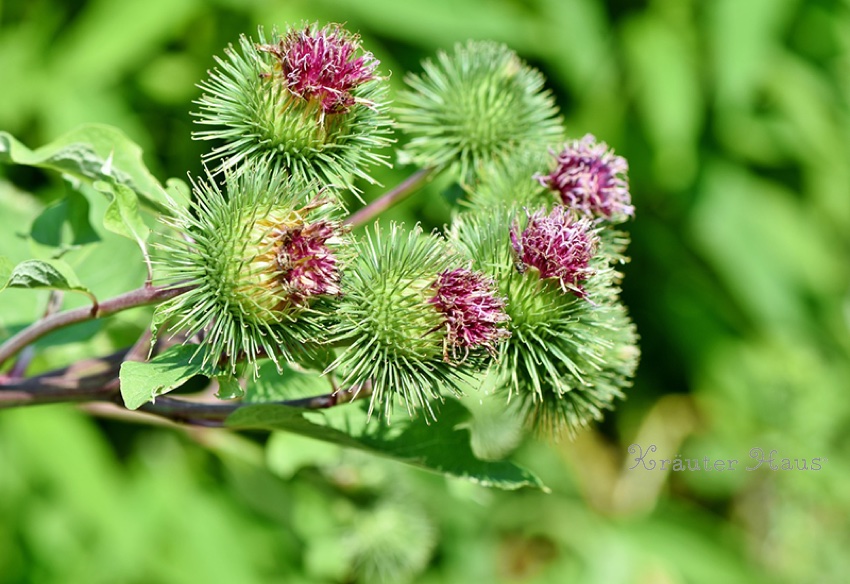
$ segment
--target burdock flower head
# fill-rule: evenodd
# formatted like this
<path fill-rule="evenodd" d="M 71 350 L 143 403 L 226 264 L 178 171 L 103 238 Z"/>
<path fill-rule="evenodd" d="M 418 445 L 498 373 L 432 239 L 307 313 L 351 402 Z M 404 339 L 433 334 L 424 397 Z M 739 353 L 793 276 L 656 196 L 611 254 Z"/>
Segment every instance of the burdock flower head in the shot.
<path fill-rule="evenodd" d="M 580 140 L 575 140 L 565 145 L 564 149 L 556 155 L 557 166 L 549 175 L 536 175 L 540 184 L 557 192 L 563 205 L 584 216 L 604 219 L 613 222 L 621 222 L 634 214 L 634 208 L 631 204 L 627 175 L 629 165 L 625 159 L 614 154 L 605 142 L 597 143 L 594 136 L 587 134 Z"/>
<path fill-rule="evenodd" d="M 291 180 L 264 167 L 252 167 L 226 176 L 225 195 L 212 179 L 195 183 L 196 202 L 188 209 L 178 211 L 171 223 L 177 234 L 163 248 L 166 279 L 193 288 L 158 307 L 159 320 L 171 320 L 172 330 L 185 332 L 189 338 L 202 333 L 205 339 L 200 348 L 204 361 L 236 370 L 238 361 L 254 362 L 262 356 L 291 359 L 293 352 L 303 351 L 305 341 L 321 340 L 327 301 L 340 294 L 340 271 L 347 241 L 336 215 L 339 210 L 331 198 L 293 186 Z"/>
<path fill-rule="evenodd" d="M 375 72 L 378 62 L 371 53 L 366 52 L 358 56 L 359 41 L 356 36 L 337 26 L 327 26 L 320 29 L 314 25 L 309 25 L 297 30 L 292 30 L 274 45 L 259 45 L 259 49 L 275 56 L 278 61 L 279 80 L 293 95 L 305 100 L 318 102 L 325 114 L 347 113 L 357 100 L 353 91 L 363 84 L 377 77 Z"/>
<path fill-rule="evenodd" d="M 387 164 L 387 157 L 375 151 L 390 143 L 391 122 L 387 114 L 387 82 L 377 71 L 378 61 L 368 52 L 362 50 L 359 38 L 335 23 L 320 27 L 315 24 L 290 29 L 283 35 L 274 32 L 269 40 L 260 28 L 257 42 L 242 36 L 237 49 L 230 45 L 225 51 L 225 58 L 216 58 L 218 66 L 200 86 L 205 92 L 198 102 L 197 123 L 210 128 L 193 134 L 196 139 L 216 141 L 218 145 L 207 155 L 207 159 L 220 161 L 219 169 L 231 168 L 247 160 L 263 160 L 288 173 L 304 185 L 314 182 L 352 188 L 355 177 L 374 182 L 366 171 L 371 164 Z"/>
<path fill-rule="evenodd" d="M 411 414 L 416 408 L 435 418 L 431 402 L 446 392 L 459 396 L 463 381 L 476 371 L 498 341 L 508 336 L 498 328 L 508 319 L 503 311 L 504 302 L 498 297 L 491 281 L 484 276 L 459 267 L 466 263 L 440 236 L 423 234 L 419 227 L 407 232 L 395 223 L 387 230 L 376 225 L 357 245 L 357 256 L 343 279 L 344 296 L 340 302 L 339 319 L 332 332 L 332 342 L 348 345 L 328 369 L 342 378 L 342 385 L 358 387 L 370 382 L 372 390 L 370 412 L 376 409 L 389 420 L 394 402 L 400 401 Z"/>
<path fill-rule="evenodd" d="M 526 228 L 520 232 L 518 226 L 514 225 L 510 233 L 511 242 L 517 258 L 520 271 L 524 271 L 530 268 L 536 269 L 542 279 L 556 279 L 564 292 L 568 291 L 582 298 L 587 297 L 581 283 L 593 273 L 590 262 L 596 251 L 599 240 L 593 229 L 592 224 L 588 218 L 575 219 L 571 213 L 563 207 L 556 205 L 548 215 L 541 210 L 529 215 Z"/>
<path fill-rule="evenodd" d="M 611 227 L 594 225 L 589 218 L 576 219 L 560 205 L 550 213 L 541 210 L 529 215 L 525 230 L 517 224 L 526 219 L 516 207 L 500 206 L 483 213 L 465 213 L 456 218 L 449 233 L 450 240 L 472 260 L 472 267 L 494 278 L 505 298 L 506 328 L 511 334 L 499 347 L 499 359 L 490 363 L 490 380 L 507 399 L 518 407 L 531 427 L 551 435 L 571 434 L 591 420 L 600 418 L 629 385 L 637 363 L 636 332 L 618 296 L 617 275 L 604 257 L 594 253 L 598 230 Z M 518 260 L 523 271 L 517 269 Z"/>
<path fill-rule="evenodd" d="M 510 319 L 505 312 L 505 300 L 498 295 L 495 280 L 481 273 L 465 268 L 458 268 L 440 273 L 433 285 L 434 295 L 430 301 L 444 317 L 446 334 L 444 352 L 445 361 L 457 360 L 459 350 L 466 357 L 472 349 L 483 348 L 493 355 L 498 341 L 510 335 L 501 325 Z"/>

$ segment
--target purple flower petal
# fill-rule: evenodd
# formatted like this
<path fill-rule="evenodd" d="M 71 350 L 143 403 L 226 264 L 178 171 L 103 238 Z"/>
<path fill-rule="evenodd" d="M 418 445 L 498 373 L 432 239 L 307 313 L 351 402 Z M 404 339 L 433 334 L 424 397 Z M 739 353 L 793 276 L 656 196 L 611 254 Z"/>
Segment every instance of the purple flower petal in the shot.
<path fill-rule="evenodd" d="M 594 136 L 587 134 L 579 141 L 568 143 L 562 151 L 556 155 L 557 166 L 550 174 L 535 176 L 541 185 L 556 191 L 560 196 L 563 205 L 582 215 L 610 219 L 620 219 L 634 215 L 634 208 L 631 204 L 627 175 L 628 163 L 624 158 L 614 155 L 605 142 L 597 143 Z"/>
<path fill-rule="evenodd" d="M 442 272 L 432 286 L 436 293 L 430 301 L 444 317 L 447 331 L 445 360 L 449 360 L 449 347 L 454 357 L 458 349 L 463 350 L 465 355 L 472 349 L 482 347 L 492 354 L 495 352 L 495 345 L 501 339 L 509 336 L 509 332 L 499 326 L 509 319 L 504 310 L 505 302 L 497 294 L 495 281 L 483 274 L 463 268 Z"/>
<path fill-rule="evenodd" d="M 320 103 L 323 112 L 330 114 L 346 113 L 356 102 L 353 92 L 357 87 L 376 77 L 375 72 L 378 62 L 369 51 L 357 56 L 360 45 L 358 37 L 346 31 L 337 25 L 329 25 L 319 29 L 314 26 L 307 26 L 301 30 L 292 30 L 275 45 L 264 45 L 259 48 L 278 58 L 283 82 L 291 93 L 305 100 Z"/>
<path fill-rule="evenodd" d="M 527 227 L 519 234 L 517 226 L 511 230 L 510 237 L 522 271 L 530 267 L 535 268 L 543 279 L 552 278 L 557 279 L 565 293 L 569 291 L 581 298 L 586 298 L 586 293 L 581 285 L 593 272 L 589 265 L 598 245 L 598 239 L 588 218 L 575 219 L 565 207 L 557 206 L 547 215 L 541 210 L 529 216 Z"/>

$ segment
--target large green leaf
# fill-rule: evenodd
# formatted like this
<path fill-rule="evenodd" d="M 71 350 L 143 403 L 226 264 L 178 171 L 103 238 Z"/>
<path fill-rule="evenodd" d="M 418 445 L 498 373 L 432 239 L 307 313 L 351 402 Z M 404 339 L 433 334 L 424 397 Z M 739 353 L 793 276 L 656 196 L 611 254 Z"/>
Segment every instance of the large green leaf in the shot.
<path fill-rule="evenodd" d="M 0 132 L 0 162 L 4 162 L 37 167 L 56 171 L 77 180 L 89 183 L 97 181 L 116 182 L 133 190 L 145 204 L 157 211 L 167 212 L 165 191 L 155 177 L 149 172 L 142 159 L 142 150 L 121 131 L 110 126 L 98 124 L 84 124 L 48 144 L 35 150 L 29 149 L 7 132 Z"/>
<path fill-rule="evenodd" d="M 175 345 L 148 362 L 123 362 L 119 373 L 121 394 L 125 405 L 128 409 L 134 410 L 151 401 L 156 397 L 177 388 L 192 377 L 198 375 L 209 375 L 213 372 L 203 366 L 200 358 L 194 358 L 198 345 Z"/>
<path fill-rule="evenodd" d="M 96 299 L 92 292 L 80 283 L 74 271 L 68 264 L 61 260 L 38 260 L 32 259 L 19 263 L 10 273 L 1 290 L 7 288 L 36 289 L 48 289 L 79 292 L 88 296 L 96 304 Z M 4 267 L 0 264 L 0 272 L 6 271 Z"/>
<path fill-rule="evenodd" d="M 227 418 L 226 425 L 235 429 L 284 430 L 312 438 L 366 451 L 437 473 L 466 479 L 485 486 L 507 489 L 517 489 L 523 487 L 546 488 L 537 476 L 509 461 L 484 461 L 477 458 L 471 449 L 469 431 L 460 427 L 469 418 L 469 412 L 456 400 L 448 400 L 441 406 L 437 421 L 428 423 L 423 416 L 412 419 L 399 417 L 391 426 L 376 421 L 367 422 L 365 412 L 355 405 L 339 407 L 323 411 L 314 411 L 274 404 L 251 405 L 239 409 Z"/>

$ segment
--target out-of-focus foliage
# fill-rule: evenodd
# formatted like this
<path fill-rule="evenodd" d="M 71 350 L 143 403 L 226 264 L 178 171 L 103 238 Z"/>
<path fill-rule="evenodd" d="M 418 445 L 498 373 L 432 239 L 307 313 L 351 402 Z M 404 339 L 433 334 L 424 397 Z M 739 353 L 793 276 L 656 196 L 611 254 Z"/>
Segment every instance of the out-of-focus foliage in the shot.
<path fill-rule="evenodd" d="M 137 0 L 21 0 L 0 2 L 0 127 L 30 145 L 43 144 L 84 122 L 118 125 L 145 149 L 145 161 L 161 179 L 198 172 L 205 145 L 191 142 L 190 102 L 201 94 L 195 86 L 224 46 L 255 27 L 314 20 L 345 22 L 380 59 L 398 91 L 405 71 L 418 71 L 418 60 L 469 38 L 503 41 L 546 74 L 564 113 L 571 138 L 593 132 L 629 160 L 637 219 L 628 225 L 633 241 L 623 294 L 641 334 L 643 355 L 635 387 L 601 427 L 555 446 L 531 441 L 520 446 L 520 457 L 554 492 L 494 492 L 286 434 L 261 437 L 143 427 L 91 417 L 66 406 L 0 412 L 0 582 L 405 582 L 780 582 L 844 582 L 850 566 L 850 444 L 848 440 L 850 369 L 850 10 L 838 0 L 658 0 L 639 2 L 608 0 L 253 1 Z M 0 189 L 3 255 L 16 256 L 35 203 L 20 191 L 37 193 L 39 205 L 48 205 L 64 187 L 34 170 L 5 167 Z M 739 459 L 737 471 L 678 472 L 635 469 L 630 444 L 657 445 L 656 458 Z M 449 193 L 436 183 L 389 215 L 431 227 L 447 222 Z M 777 459 L 822 459 L 822 470 L 745 470 L 752 449 L 777 450 Z M 130 317 L 105 325 L 115 345 L 137 337 L 143 320 Z M 139 254 L 132 241 L 117 237 L 112 258 L 82 258 L 76 270 L 96 270 L 121 254 Z M 376 178 L 391 187 L 405 176 L 404 167 L 377 170 Z M 56 346 L 44 358 L 66 361 L 78 356 Z M 100 291 L 128 289 L 123 283 L 94 279 Z M 381 191 L 364 183 L 366 201 Z"/>

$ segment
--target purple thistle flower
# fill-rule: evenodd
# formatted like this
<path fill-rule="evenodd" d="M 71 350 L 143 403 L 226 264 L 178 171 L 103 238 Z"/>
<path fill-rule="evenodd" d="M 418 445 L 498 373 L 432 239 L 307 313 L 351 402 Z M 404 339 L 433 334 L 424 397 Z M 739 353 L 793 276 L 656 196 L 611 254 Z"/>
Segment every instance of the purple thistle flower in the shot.
<path fill-rule="evenodd" d="M 349 33 L 336 24 L 319 29 L 315 26 L 307 26 L 302 30 L 292 30 L 275 45 L 262 45 L 257 48 L 278 57 L 283 83 L 291 93 L 308 101 L 320 103 L 323 112 L 328 114 L 345 113 L 357 102 L 352 93 L 358 86 L 376 77 L 375 72 L 378 62 L 369 51 L 356 57 L 360 44 L 357 35 Z"/>
<path fill-rule="evenodd" d="M 329 241 L 337 235 L 335 225 L 327 220 L 320 220 L 314 223 L 297 225 L 280 229 L 274 259 L 278 272 L 277 279 L 287 292 L 287 303 L 301 306 L 309 297 L 319 295 L 340 295 L 338 260 L 327 245 Z"/>
<path fill-rule="evenodd" d="M 597 144 L 594 136 L 588 133 L 580 140 L 575 140 L 567 144 L 561 152 L 556 155 L 557 166 L 549 175 L 535 175 L 541 185 L 557 192 L 560 196 L 563 205 L 585 216 L 619 220 L 634 215 L 634 208 L 631 204 L 627 175 L 629 163 L 622 157 L 616 156 L 606 143 L 602 142 Z"/>
<path fill-rule="evenodd" d="M 463 268 L 441 272 L 432 286 L 436 293 L 429 301 L 444 316 L 447 333 L 444 355 L 444 360 L 449 361 L 449 346 L 454 357 L 458 349 L 462 349 L 465 357 L 473 348 L 484 347 L 492 356 L 495 352 L 495 343 L 511 334 L 499 325 L 510 319 L 504 310 L 505 302 L 497 293 L 495 281 L 483 274 Z"/>
<path fill-rule="evenodd" d="M 576 219 L 565 207 L 557 206 L 547 215 L 541 210 L 529 216 L 527 227 L 519 235 L 517 226 L 512 227 L 510 235 L 511 243 L 518 257 L 520 271 L 524 271 L 529 267 L 535 268 L 543 279 L 554 278 L 558 280 L 563 291 L 569 291 L 581 298 L 588 296 L 580 284 L 594 272 L 589 265 L 598 245 L 598 238 L 593 230 L 591 221 L 587 218 Z"/>

